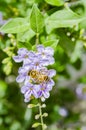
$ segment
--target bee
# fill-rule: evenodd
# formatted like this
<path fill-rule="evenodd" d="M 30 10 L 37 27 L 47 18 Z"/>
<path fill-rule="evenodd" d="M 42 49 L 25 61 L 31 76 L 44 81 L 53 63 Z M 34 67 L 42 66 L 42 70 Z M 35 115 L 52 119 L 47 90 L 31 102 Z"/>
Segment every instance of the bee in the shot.
<path fill-rule="evenodd" d="M 34 79 L 35 78 L 37 77 L 38 73 L 38 71 L 34 70 L 32 70 L 27 74 L 31 76 L 30 77 Z"/>
<path fill-rule="evenodd" d="M 43 74 L 43 73 L 36 70 L 32 70 L 30 72 L 29 70 L 28 76 L 29 74 L 31 78 L 35 83 L 39 84 L 38 83 L 48 82 L 49 81 L 49 77 L 45 74 Z"/>
<path fill-rule="evenodd" d="M 36 79 L 38 83 L 47 82 L 49 81 L 49 77 L 45 75 L 41 74 L 42 75 L 38 75 L 37 79 Z"/>

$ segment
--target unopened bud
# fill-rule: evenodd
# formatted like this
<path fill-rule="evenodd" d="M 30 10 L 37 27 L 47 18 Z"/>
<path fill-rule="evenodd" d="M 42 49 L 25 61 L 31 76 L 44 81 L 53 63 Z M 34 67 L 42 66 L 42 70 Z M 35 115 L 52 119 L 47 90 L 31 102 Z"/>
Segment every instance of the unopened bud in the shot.
<path fill-rule="evenodd" d="M 45 108 L 46 106 L 46 104 L 44 104 L 40 107 Z"/>
<path fill-rule="evenodd" d="M 48 116 L 48 113 L 44 113 L 43 116 L 46 117 Z"/>
<path fill-rule="evenodd" d="M 72 40 L 73 43 L 75 40 L 75 38 L 73 36 L 71 40 Z"/>
<path fill-rule="evenodd" d="M 35 104 L 30 104 L 29 103 L 28 108 L 32 108 L 36 106 Z"/>
<path fill-rule="evenodd" d="M 45 100 L 45 98 L 43 97 L 41 97 L 41 101 L 44 102 Z"/>
<path fill-rule="evenodd" d="M 16 46 L 16 41 L 15 42 L 14 40 L 13 45 Z"/>
<path fill-rule="evenodd" d="M 70 36 L 72 34 L 69 32 L 67 32 L 67 36 Z"/>
<path fill-rule="evenodd" d="M 46 123 L 45 125 L 44 123 L 44 129 L 48 128 L 47 127 Z"/>
<path fill-rule="evenodd" d="M 11 39 L 12 44 L 14 41 L 14 39 Z"/>
<path fill-rule="evenodd" d="M 35 114 L 35 119 L 39 119 L 40 115 L 38 113 L 36 116 Z"/>
<path fill-rule="evenodd" d="M 29 104 L 27 107 L 29 108 L 38 107 L 40 105 L 38 104 L 34 105 L 36 104 Z"/>
<path fill-rule="evenodd" d="M 8 34 L 8 37 L 11 38 L 12 36 L 12 34 Z"/>

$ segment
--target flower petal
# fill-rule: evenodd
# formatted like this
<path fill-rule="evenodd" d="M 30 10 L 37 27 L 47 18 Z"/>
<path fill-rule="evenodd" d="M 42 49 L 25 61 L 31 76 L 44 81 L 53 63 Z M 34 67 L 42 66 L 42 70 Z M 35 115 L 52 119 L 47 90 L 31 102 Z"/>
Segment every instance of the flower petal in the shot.
<path fill-rule="evenodd" d="M 32 90 L 33 94 L 35 98 L 38 98 L 38 94 L 37 93 L 35 90 Z"/>
<path fill-rule="evenodd" d="M 13 56 L 13 60 L 18 63 L 23 61 L 23 58 L 20 56 Z"/>
<path fill-rule="evenodd" d="M 29 59 L 33 59 L 36 55 L 37 54 L 32 51 L 30 51 L 29 54 Z"/>
<path fill-rule="evenodd" d="M 24 102 L 29 102 L 30 100 L 30 98 L 26 98 L 25 97 Z"/>
<path fill-rule="evenodd" d="M 39 52 L 43 52 L 44 50 L 44 46 L 42 45 L 38 45 L 37 48 L 38 53 Z"/>
<path fill-rule="evenodd" d="M 23 93 L 23 94 L 27 92 L 28 91 L 28 87 L 26 86 L 22 86 L 21 89 L 21 93 Z"/>
<path fill-rule="evenodd" d="M 56 70 L 52 69 L 48 70 L 48 76 L 51 77 L 55 76 L 56 74 Z"/>
<path fill-rule="evenodd" d="M 49 98 L 50 95 L 49 92 L 43 91 L 42 93 L 45 98 Z"/>
<path fill-rule="evenodd" d="M 48 83 L 48 85 L 53 86 L 55 85 L 55 83 L 51 78 Z"/>
<path fill-rule="evenodd" d="M 46 47 L 45 49 L 45 53 L 52 56 L 54 55 L 54 50 L 50 47 Z"/>
<path fill-rule="evenodd" d="M 24 96 L 24 97 L 28 99 L 29 98 L 31 97 L 32 93 L 31 91 L 27 91 Z"/>
<path fill-rule="evenodd" d="M 18 54 L 21 55 L 25 54 L 29 52 L 26 48 L 21 48 L 18 50 Z"/>
<path fill-rule="evenodd" d="M 19 75 L 16 79 L 17 82 L 20 83 L 24 81 L 25 77 L 24 75 Z"/>
<path fill-rule="evenodd" d="M 30 82 L 31 84 L 30 77 L 30 76 L 26 76 L 25 80 L 24 85 L 31 86 L 31 85 Z"/>
<path fill-rule="evenodd" d="M 40 85 L 35 85 L 34 88 L 34 89 L 37 93 L 40 89 Z"/>
<path fill-rule="evenodd" d="M 52 57 L 50 58 L 49 59 L 49 64 L 54 64 L 55 62 L 54 58 Z"/>

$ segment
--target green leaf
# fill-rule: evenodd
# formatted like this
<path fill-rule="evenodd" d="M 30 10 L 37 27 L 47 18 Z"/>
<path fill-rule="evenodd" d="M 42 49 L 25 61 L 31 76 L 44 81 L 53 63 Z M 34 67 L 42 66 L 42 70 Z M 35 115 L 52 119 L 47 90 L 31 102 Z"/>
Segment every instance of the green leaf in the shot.
<path fill-rule="evenodd" d="M 13 64 L 12 64 L 10 60 L 7 64 L 4 64 L 3 70 L 6 75 L 9 75 L 11 72 Z"/>
<path fill-rule="evenodd" d="M 32 115 L 32 110 L 27 108 L 25 112 L 24 118 L 25 122 L 30 120 Z"/>
<path fill-rule="evenodd" d="M 34 3 L 32 10 L 30 18 L 30 23 L 31 27 L 33 30 L 34 31 L 37 33 L 40 33 L 44 26 L 44 20 L 43 16 L 40 11 Z"/>
<path fill-rule="evenodd" d="M 71 10 L 67 8 L 66 8 L 64 9 L 63 9 L 52 14 L 52 15 L 47 17 L 45 21 L 46 26 L 46 30 L 48 34 L 49 33 L 53 30 L 57 28 L 70 27 L 76 26 L 78 24 L 85 19 L 85 17 L 81 17 L 75 13 Z"/>
<path fill-rule="evenodd" d="M 0 98 L 4 97 L 6 93 L 7 87 L 7 85 L 4 81 L 0 80 Z"/>
<path fill-rule="evenodd" d="M 62 6 L 64 4 L 64 0 L 45 0 L 48 4 L 56 6 Z"/>
<path fill-rule="evenodd" d="M 59 39 L 55 40 L 50 40 L 43 43 L 44 46 L 49 46 L 53 48 L 55 50 L 59 41 Z"/>
<path fill-rule="evenodd" d="M 15 120 L 16 121 L 12 122 L 11 126 L 10 124 L 10 129 L 8 130 L 17 130 L 21 129 L 21 125 L 20 122 L 19 122 Z"/>
<path fill-rule="evenodd" d="M 6 57 L 8 58 L 3 59 L 2 63 L 5 64 L 6 64 L 11 60 L 10 57 Z"/>
<path fill-rule="evenodd" d="M 73 53 L 75 45 L 74 42 L 72 42 L 70 38 L 66 36 L 65 32 L 61 29 L 59 29 L 57 34 L 58 34 L 60 38 L 59 43 L 59 44 L 61 47 L 62 49 L 63 47 L 64 52 L 69 56 L 71 56 L 72 52 Z"/>
<path fill-rule="evenodd" d="M 38 122 L 34 123 L 32 126 L 32 128 L 35 128 L 39 126 L 40 125 L 42 124 Z"/>
<path fill-rule="evenodd" d="M 20 48 L 28 48 L 26 49 L 30 50 L 32 49 L 32 45 L 28 42 L 18 42 L 17 47 Z"/>
<path fill-rule="evenodd" d="M 79 28 L 82 29 L 82 28 L 86 29 L 86 18 L 79 24 Z"/>
<path fill-rule="evenodd" d="M 17 34 L 17 40 L 21 42 L 28 42 L 31 38 L 35 36 L 35 32 L 31 29 L 28 29 L 30 30 L 20 33 Z"/>
<path fill-rule="evenodd" d="M 16 19 L 12 19 L 10 20 L 4 25 L 0 28 L 0 32 L 7 33 L 18 33 L 23 32 L 29 29 L 30 27 L 30 25 L 25 18 L 14 18 Z"/>
<path fill-rule="evenodd" d="M 83 45 L 81 41 L 77 40 L 74 50 L 71 56 L 71 59 L 70 59 L 73 64 L 78 58 L 81 58 L 83 47 Z"/>

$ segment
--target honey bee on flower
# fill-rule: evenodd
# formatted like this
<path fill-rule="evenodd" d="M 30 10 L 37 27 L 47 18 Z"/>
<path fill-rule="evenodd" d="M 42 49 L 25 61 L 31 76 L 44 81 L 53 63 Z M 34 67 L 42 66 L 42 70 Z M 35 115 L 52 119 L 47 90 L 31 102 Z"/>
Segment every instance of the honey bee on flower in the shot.
<path fill-rule="evenodd" d="M 49 93 L 52 89 L 52 88 L 54 85 L 54 80 L 53 82 L 52 77 L 56 75 L 56 71 L 53 69 L 48 70 L 46 66 L 50 65 L 54 63 L 54 57 L 53 59 L 54 50 L 52 48 L 48 47 L 44 48 L 44 46 L 43 45 L 39 45 L 37 46 L 37 50 L 36 52 L 30 51 L 26 50 L 28 49 L 22 48 L 18 50 L 18 55 L 13 57 L 14 61 L 17 62 L 23 62 L 23 66 L 19 68 L 18 74 L 19 72 L 18 78 L 17 76 L 16 81 L 19 83 L 23 83 L 23 86 L 21 88 L 21 92 L 24 94 L 25 102 L 29 102 L 31 99 L 35 98 L 39 98 L 44 97 L 45 99 L 49 97 L 50 93 Z"/>

